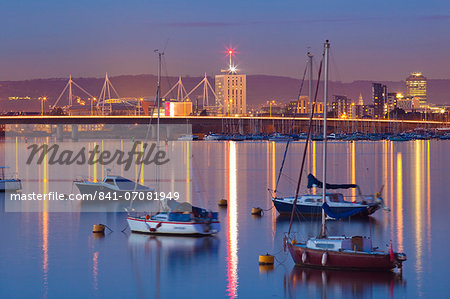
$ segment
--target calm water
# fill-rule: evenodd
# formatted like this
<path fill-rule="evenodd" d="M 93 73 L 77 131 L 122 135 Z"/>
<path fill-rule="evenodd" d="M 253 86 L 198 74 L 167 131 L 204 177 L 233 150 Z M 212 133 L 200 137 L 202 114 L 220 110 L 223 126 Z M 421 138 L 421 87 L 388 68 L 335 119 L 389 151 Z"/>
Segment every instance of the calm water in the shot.
<path fill-rule="evenodd" d="M 217 201 L 222 198 L 228 199 L 228 209 L 219 209 L 223 229 L 215 238 L 152 237 L 120 232 L 126 225 L 126 213 L 5 213 L 2 197 L 0 220 L 2 231 L 0 251 L 0 297 L 65 298 L 89 297 L 190 298 L 230 297 L 257 298 L 280 297 L 379 298 L 450 297 L 447 272 L 450 266 L 448 251 L 450 244 L 448 236 L 450 203 L 449 191 L 450 141 L 416 141 L 401 143 L 384 142 L 333 142 L 329 144 L 329 167 L 328 177 L 330 182 L 357 182 L 365 193 L 374 194 L 384 185 L 383 195 L 392 212 L 379 211 L 369 220 L 328 221 L 330 234 L 360 234 L 371 235 L 375 244 L 384 249 L 391 239 L 395 250 L 405 251 L 409 259 L 404 264 L 403 279 L 391 274 L 355 273 L 297 269 L 289 255 L 283 252 L 282 238 L 289 225 L 288 219 L 279 217 L 274 209 L 267 211 L 261 218 L 249 216 L 251 208 L 258 206 L 269 210 L 272 206 L 268 189 L 273 189 L 284 149 L 284 144 L 269 142 L 193 142 L 191 150 L 193 154 L 192 165 L 200 193 L 193 192 L 192 201 L 217 210 Z M 293 193 L 304 143 L 294 143 L 289 154 L 285 173 L 281 180 L 280 195 Z M 297 219 L 293 227 L 299 240 L 318 233 L 318 220 Z M 321 175 L 321 143 L 312 143 L 306 171 Z M 273 269 L 258 266 L 258 254 L 274 253 L 277 260 Z M 92 224 L 105 223 L 114 231 L 102 237 L 91 234 Z M 19 170 L 19 175 L 25 179 L 28 172 Z M 66 182 L 69 191 L 72 183 Z"/>

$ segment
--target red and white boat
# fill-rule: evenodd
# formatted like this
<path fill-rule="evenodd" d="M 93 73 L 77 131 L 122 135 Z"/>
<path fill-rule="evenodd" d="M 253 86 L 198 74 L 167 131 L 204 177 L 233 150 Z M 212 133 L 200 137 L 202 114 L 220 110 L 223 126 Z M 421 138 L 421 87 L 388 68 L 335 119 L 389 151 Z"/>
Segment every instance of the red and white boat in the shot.
<path fill-rule="evenodd" d="M 347 237 L 341 236 L 327 236 L 325 237 L 308 239 L 306 242 L 298 242 L 293 239 L 290 243 L 288 238 L 285 238 L 286 245 L 296 265 L 300 266 L 317 268 L 343 270 L 388 271 L 393 269 L 402 267 L 402 262 L 406 260 L 406 255 L 403 253 L 393 253 L 392 248 L 388 251 L 383 251 L 373 247 L 371 239 L 360 236 Z"/>

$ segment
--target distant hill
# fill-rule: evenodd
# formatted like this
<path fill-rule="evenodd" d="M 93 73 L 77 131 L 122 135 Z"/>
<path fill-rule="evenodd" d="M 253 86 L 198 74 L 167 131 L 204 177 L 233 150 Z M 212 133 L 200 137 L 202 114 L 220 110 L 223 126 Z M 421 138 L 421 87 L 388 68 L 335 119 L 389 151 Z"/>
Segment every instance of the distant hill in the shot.
<path fill-rule="evenodd" d="M 55 78 L 51 79 L 39 79 L 19 81 L 0 81 L 0 111 L 40 111 L 40 102 L 36 100 L 8 101 L 8 97 L 22 97 L 27 96 L 34 98 L 45 96 L 49 99 L 48 104 L 52 105 L 56 100 L 67 82 L 68 78 Z M 247 75 L 247 104 L 254 107 L 273 99 L 284 102 L 295 99 L 298 93 L 301 80 L 287 77 L 264 75 Z M 153 97 L 156 93 L 156 75 L 123 75 L 109 78 L 121 97 Z M 350 83 L 330 82 L 330 95 L 346 95 L 356 102 L 361 93 L 366 104 L 371 102 L 371 81 L 358 80 Z M 430 103 L 439 104 L 450 104 L 450 79 L 429 79 L 428 84 L 428 97 Z M 74 81 L 94 96 L 99 96 L 105 78 L 73 78 Z M 389 92 L 405 92 L 405 81 L 387 81 L 379 83 L 386 84 Z M 182 77 L 183 83 L 188 92 L 201 81 L 203 77 Z M 162 95 L 177 82 L 178 77 L 162 77 Z M 69 102 L 66 94 L 57 106 L 65 105 Z M 303 88 L 302 95 L 307 95 L 309 82 L 305 82 Z M 191 98 L 202 95 L 202 90 L 200 88 Z M 74 94 L 83 98 L 83 94 L 74 88 Z M 214 88 L 214 78 L 209 77 L 210 83 Z M 319 96 L 322 97 L 322 81 Z"/>

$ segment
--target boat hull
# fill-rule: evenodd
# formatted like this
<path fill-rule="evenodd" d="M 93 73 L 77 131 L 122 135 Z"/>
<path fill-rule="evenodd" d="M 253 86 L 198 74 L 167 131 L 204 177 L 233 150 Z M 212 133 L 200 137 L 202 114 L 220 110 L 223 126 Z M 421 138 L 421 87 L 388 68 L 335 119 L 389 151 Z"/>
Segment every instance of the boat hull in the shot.
<path fill-rule="evenodd" d="M 389 271 L 399 266 L 398 262 L 393 259 L 389 253 L 371 253 L 352 251 L 342 251 L 320 250 L 308 248 L 303 245 L 287 243 L 287 246 L 294 261 L 297 266 L 325 269 L 345 270 L 364 271 Z M 327 256 L 323 264 L 323 256 L 326 252 Z"/>
<path fill-rule="evenodd" d="M 306 205 L 297 203 L 296 205 L 295 212 L 304 215 L 315 216 L 320 217 L 322 212 L 322 205 Z M 283 215 L 290 215 L 292 211 L 293 205 L 292 203 L 288 203 L 280 201 L 274 199 L 273 203 L 278 212 Z M 366 209 L 352 216 L 366 217 L 372 214 L 379 209 L 379 206 L 376 204 L 372 205 L 368 205 Z M 346 213 L 351 211 L 355 209 L 355 207 L 334 207 L 330 205 L 332 212 L 337 214 Z"/>
<path fill-rule="evenodd" d="M 202 235 L 212 235 L 218 233 L 220 230 L 220 221 L 204 222 L 197 222 L 193 221 L 185 222 L 167 221 L 163 221 L 147 219 L 139 217 L 127 217 L 127 221 L 131 231 L 134 232 L 152 234 L 180 235 L 195 235 L 199 236 Z"/>
<path fill-rule="evenodd" d="M 17 191 L 22 189 L 22 187 L 21 180 L 14 179 L 11 179 L 7 180 L 1 180 L 0 183 L 0 192 L 7 191 Z"/>

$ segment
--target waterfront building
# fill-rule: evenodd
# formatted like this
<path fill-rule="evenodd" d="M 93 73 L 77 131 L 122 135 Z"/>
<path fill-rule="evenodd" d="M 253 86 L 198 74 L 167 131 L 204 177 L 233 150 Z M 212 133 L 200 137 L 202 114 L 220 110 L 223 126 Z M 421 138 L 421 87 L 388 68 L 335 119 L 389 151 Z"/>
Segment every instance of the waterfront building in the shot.
<path fill-rule="evenodd" d="M 403 110 L 408 113 L 409 112 L 415 111 L 420 109 L 421 107 L 419 98 L 402 98 L 398 97 L 396 103 L 396 107 Z"/>
<path fill-rule="evenodd" d="M 285 106 L 285 115 L 289 115 L 291 116 L 295 114 L 295 115 L 304 117 L 309 115 L 310 111 L 310 107 L 309 98 L 308 96 L 301 96 L 299 101 L 297 100 L 292 100 L 287 104 Z M 314 113 L 318 113 L 319 114 L 323 113 L 323 102 L 316 102 L 316 105 Z"/>
<path fill-rule="evenodd" d="M 170 117 L 179 116 L 187 116 L 191 115 L 193 110 L 192 103 L 191 101 L 178 102 L 174 101 L 169 101 L 171 102 L 165 102 L 165 116 L 172 116 Z"/>
<path fill-rule="evenodd" d="M 258 116 L 282 116 L 284 112 L 284 111 L 283 107 L 281 103 L 275 100 L 268 100 L 261 108 L 257 113 Z"/>
<path fill-rule="evenodd" d="M 358 105 L 363 106 L 364 105 L 363 96 L 362 98 L 362 93 L 360 93 L 358 100 Z"/>
<path fill-rule="evenodd" d="M 391 92 L 387 94 L 387 103 L 386 101 L 384 112 L 385 114 L 388 113 L 394 109 L 395 109 L 397 101 L 397 96 L 400 94 L 393 92 Z"/>
<path fill-rule="evenodd" d="M 331 104 L 331 111 L 334 115 L 335 117 L 342 118 L 349 118 L 351 115 L 351 103 L 350 99 L 347 98 L 347 96 L 339 95 L 333 95 L 332 101 Z"/>
<path fill-rule="evenodd" d="M 380 83 L 372 83 L 372 97 L 374 109 L 374 118 L 384 118 L 385 105 L 387 102 L 387 86 Z"/>
<path fill-rule="evenodd" d="M 246 75 L 233 73 L 222 75 L 215 75 L 215 92 L 217 96 L 217 99 L 223 107 L 223 113 L 226 115 L 245 115 L 247 111 L 246 104 Z"/>
<path fill-rule="evenodd" d="M 247 113 L 246 94 L 246 74 L 239 74 L 239 69 L 232 62 L 232 57 L 235 53 L 233 49 L 229 49 L 227 55 L 230 59 L 228 68 L 221 71 L 224 75 L 216 75 L 215 80 L 216 106 L 222 106 L 222 113 L 226 115 L 244 115 Z"/>
<path fill-rule="evenodd" d="M 427 78 L 424 76 L 419 72 L 415 73 L 413 73 L 407 78 L 406 79 L 406 97 L 409 98 L 418 98 L 421 106 L 423 107 L 426 106 L 427 102 Z"/>
<path fill-rule="evenodd" d="M 292 100 L 287 104 L 285 106 L 285 111 L 286 115 L 295 115 L 293 114 L 300 116 L 300 115 L 305 116 L 309 113 L 309 100 L 308 96 L 301 96 L 299 101 L 297 100 Z"/>
<path fill-rule="evenodd" d="M 350 110 L 350 118 L 354 119 L 361 118 L 364 116 L 364 105 L 360 104 L 358 104 L 352 103 Z"/>
<path fill-rule="evenodd" d="M 361 119 L 362 118 L 374 118 L 375 115 L 374 110 L 374 105 L 363 105 L 363 110 Z"/>

